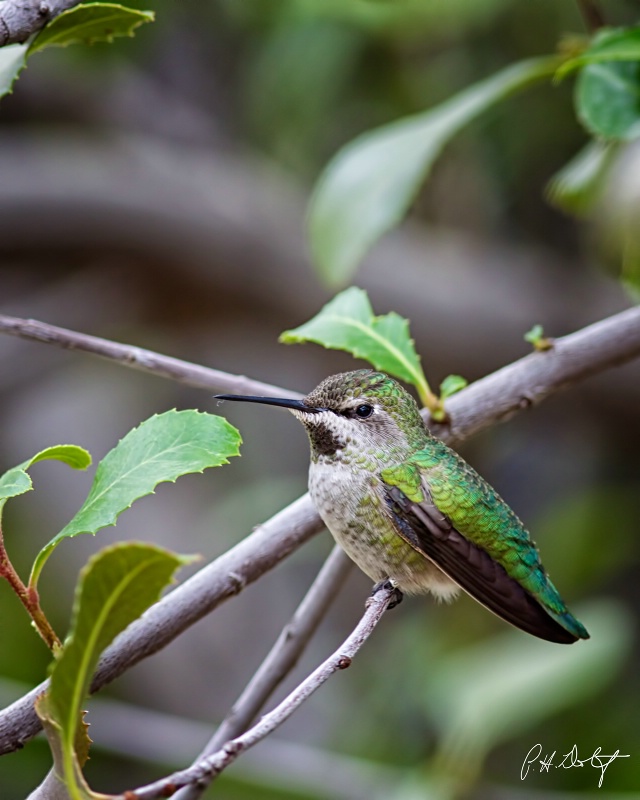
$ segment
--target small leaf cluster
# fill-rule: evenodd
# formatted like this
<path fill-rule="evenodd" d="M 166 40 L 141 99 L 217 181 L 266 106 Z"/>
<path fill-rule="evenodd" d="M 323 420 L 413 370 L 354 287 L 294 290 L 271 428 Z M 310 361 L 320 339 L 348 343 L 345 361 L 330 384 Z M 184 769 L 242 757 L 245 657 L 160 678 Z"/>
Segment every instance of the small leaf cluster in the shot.
<path fill-rule="evenodd" d="M 384 235 L 404 219 L 439 155 L 447 143 L 467 125 L 494 105 L 540 82 L 553 83 L 575 73 L 574 103 L 576 116 L 592 139 L 578 160 L 560 172 L 550 184 L 549 194 L 551 201 L 575 214 L 589 208 L 611 165 L 618 145 L 640 137 L 640 27 L 601 29 L 591 38 L 569 48 L 562 46 L 558 54 L 518 62 L 471 86 L 437 106 L 362 134 L 339 150 L 326 167 L 317 182 L 310 204 L 308 222 L 311 251 L 319 273 L 328 284 L 336 286 L 348 281 L 369 249 Z M 626 277 L 640 284 L 639 269 Z"/>
<path fill-rule="evenodd" d="M 151 544 L 127 542 L 105 548 L 91 559 L 79 576 L 69 632 L 63 645 L 53 630 L 40 605 L 37 589 L 38 578 L 49 556 L 63 540 L 85 533 L 95 534 L 101 529 L 115 524 L 119 515 L 137 499 L 153 492 L 158 483 L 176 480 L 180 476 L 228 463 L 228 458 L 238 454 L 241 439 L 237 430 L 221 417 L 190 410 L 180 411 L 173 410 L 152 417 L 127 434 L 100 462 L 87 498 L 73 519 L 41 549 L 35 559 L 28 584 L 23 583 L 8 557 L 4 535 L 0 526 L 0 578 L 5 578 L 16 593 L 31 617 L 35 627 L 54 654 L 50 687 L 37 701 L 36 708 L 50 743 L 57 775 L 64 781 L 71 798 L 95 797 L 84 781 L 82 767 L 88 755 L 90 741 L 82 721 L 82 709 L 99 656 L 114 638 L 156 601 L 178 567 L 189 562 L 191 558 L 177 555 Z M 0 518 L 6 501 L 33 489 L 28 470 L 37 462 L 57 460 L 75 469 L 86 469 L 91 463 L 91 455 L 76 445 L 59 445 L 44 450 L 0 476 Z"/>

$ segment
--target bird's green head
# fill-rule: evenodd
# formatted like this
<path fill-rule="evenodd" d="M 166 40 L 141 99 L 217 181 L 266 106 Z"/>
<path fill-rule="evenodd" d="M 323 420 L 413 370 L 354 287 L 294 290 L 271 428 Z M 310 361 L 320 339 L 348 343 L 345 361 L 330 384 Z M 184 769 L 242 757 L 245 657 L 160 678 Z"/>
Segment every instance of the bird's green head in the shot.
<path fill-rule="evenodd" d="M 313 458 L 326 457 L 340 457 L 346 453 L 365 450 L 377 454 L 395 455 L 409 452 L 421 443 L 427 434 L 416 401 L 399 383 L 385 374 L 368 368 L 329 376 L 301 400 L 292 400 L 263 397 L 249 397 L 222 395 L 221 399 L 245 400 L 286 407 L 304 424 L 310 439 Z"/>

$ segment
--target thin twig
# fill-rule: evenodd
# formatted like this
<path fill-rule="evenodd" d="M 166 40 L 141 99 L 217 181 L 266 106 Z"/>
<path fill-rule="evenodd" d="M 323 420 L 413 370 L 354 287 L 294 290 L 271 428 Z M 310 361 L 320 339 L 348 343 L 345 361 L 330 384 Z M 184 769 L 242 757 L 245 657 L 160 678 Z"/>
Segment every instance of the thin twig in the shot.
<path fill-rule="evenodd" d="M 211 610 L 224 599 L 240 591 L 244 584 L 257 578 L 322 529 L 322 524 L 308 496 L 304 496 L 282 511 L 233 549 L 203 569 L 156 604 L 126 630 L 102 656 L 92 687 L 94 692 L 149 655 L 163 648 L 185 629 Z M 445 425 L 431 425 L 433 432 L 448 442 L 458 441 L 504 419 L 538 402 L 549 394 L 608 368 L 640 356 L 640 308 L 632 308 L 555 341 L 552 350 L 529 355 L 476 382 L 447 400 L 446 407 L 451 420 Z M 18 749 L 41 729 L 41 725 L 33 709 L 33 700 L 48 686 L 45 682 L 0 713 L 0 754 Z M 165 357 L 154 354 L 161 369 Z M 0 317 L 0 332 L 2 323 L 7 317 Z M 21 333 L 26 338 L 39 338 Z M 185 371 L 192 366 L 184 363 Z"/>
<path fill-rule="evenodd" d="M 303 681 L 277 706 L 244 734 L 226 743 L 223 748 L 187 769 L 154 783 L 122 795 L 122 800 L 154 800 L 170 796 L 179 788 L 203 780 L 209 781 L 218 775 L 242 753 L 257 743 L 278 727 L 313 693 L 336 672 L 349 667 L 354 657 L 371 634 L 382 617 L 395 590 L 390 587 L 383 587 L 367 601 L 364 614 L 356 627 L 339 648 Z"/>
<path fill-rule="evenodd" d="M 285 676 L 292 670 L 354 564 L 336 544 L 293 616 L 284 628 L 268 654 L 205 748 L 196 759 L 196 763 L 219 750 L 224 744 L 244 731 Z M 209 781 L 205 779 L 182 789 L 176 796 L 177 800 L 197 800 L 206 789 Z"/>
<path fill-rule="evenodd" d="M 40 30 L 50 21 L 64 11 L 78 4 L 81 0 L 18 0 L 3 0 L 0 4 L 0 47 L 11 44 L 24 42 L 33 34 Z"/>
<path fill-rule="evenodd" d="M 167 378 L 198 388 L 229 393 L 300 397 L 300 394 L 258 381 L 195 364 L 142 348 L 126 345 L 30 319 L 26 319 L 0 314 L 0 333 L 5 333 L 28 340 L 36 341 L 70 350 L 76 350 L 107 359 L 136 370 Z"/>

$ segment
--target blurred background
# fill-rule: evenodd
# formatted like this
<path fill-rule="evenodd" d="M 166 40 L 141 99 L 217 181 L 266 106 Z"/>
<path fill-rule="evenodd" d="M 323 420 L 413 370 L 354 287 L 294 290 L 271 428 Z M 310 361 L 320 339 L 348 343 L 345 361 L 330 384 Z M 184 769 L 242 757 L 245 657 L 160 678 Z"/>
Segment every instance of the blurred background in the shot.
<path fill-rule="evenodd" d="M 0 312 L 37 319 L 307 392 L 328 374 L 361 365 L 345 354 L 277 344 L 278 334 L 311 318 L 333 294 L 315 276 L 305 242 L 305 209 L 315 179 L 334 151 L 362 131 L 435 104 L 514 60 L 554 51 L 561 36 L 586 32 L 576 2 L 495 0 L 225 0 L 173 3 L 157 0 L 157 22 L 114 44 L 51 50 L 36 56 L 0 108 Z M 532 639 L 506 626 L 466 597 L 449 607 L 413 598 L 385 618 L 350 670 L 335 677 L 274 735 L 228 770 L 207 795 L 223 798 L 401 798 L 504 798 L 640 796 L 638 570 L 640 366 L 636 363 L 594 378 L 463 444 L 461 452 L 498 490 L 532 529 L 554 581 L 593 639 L 566 649 Z M 615 250 L 592 222 L 576 223 L 545 200 L 545 184 L 587 140 L 574 115 L 569 81 L 540 86 L 486 114 L 446 149 L 408 221 L 369 254 L 354 281 L 368 291 L 377 314 L 393 310 L 407 317 L 431 384 L 454 372 L 472 381 L 528 353 L 523 333 L 539 322 L 548 335 L 560 336 L 631 305 L 617 279 Z M 61 544 L 47 565 L 40 582 L 43 604 L 60 635 L 66 630 L 77 573 L 90 554 L 113 540 L 142 539 L 211 560 L 305 490 L 309 449 L 303 432 L 289 415 L 255 407 L 218 408 L 207 394 L 84 356 L 6 337 L 0 337 L 0 470 L 8 469 L 49 445 L 71 442 L 89 448 L 96 462 L 142 419 L 173 407 L 222 412 L 243 432 L 243 456 L 223 469 L 187 476 L 135 504 L 112 529 Z M 133 669 L 89 704 L 95 748 L 86 775 L 96 791 L 119 792 L 190 763 L 238 695 L 303 595 L 333 543 L 325 533 L 153 658 Z M 94 476 L 45 462 L 32 468 L 35 491 L 7 504 L 3 527 L 9 552 L 25 578 L 35 553 L 75 514 Z M 45 676 L 49 657 L 7 585 L 0 585 L 0 700 L 9 703 Z M 360 616 L 369 581 L 354 571 L 317 636 L 277 699 L 335 648 Z M 41 780 L 51 760 L 40 738 L 0 761 L 2 800 L 20 799 Z M 557 759 L 576 745 L 581 760 L 595 752 L 630 754 L 610 765 L 598 791 L 599 769 L 533 769 L 521 781 L 521 765 L 535 744 Z M 603 2 L 611 25 L 637 20 L 640 2 Z M 640 155 L 630 147 L 625 168 L 611 178 L 640 186 Z"/>

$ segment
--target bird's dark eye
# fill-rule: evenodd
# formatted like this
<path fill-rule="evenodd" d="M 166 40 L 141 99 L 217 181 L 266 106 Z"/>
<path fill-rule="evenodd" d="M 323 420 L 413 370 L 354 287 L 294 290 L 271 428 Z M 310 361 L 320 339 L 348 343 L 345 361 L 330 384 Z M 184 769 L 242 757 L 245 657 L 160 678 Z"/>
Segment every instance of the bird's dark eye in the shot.
<path fill-rule="evenodd" d="M 359 418 L 364 419 L 368 418 L 373 412 L 373 407 L 368 404 L 362 404 L 357 406 L 354 410 L 355 415 Z"/>

